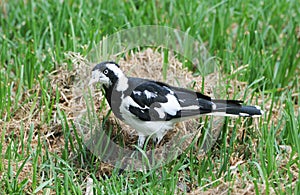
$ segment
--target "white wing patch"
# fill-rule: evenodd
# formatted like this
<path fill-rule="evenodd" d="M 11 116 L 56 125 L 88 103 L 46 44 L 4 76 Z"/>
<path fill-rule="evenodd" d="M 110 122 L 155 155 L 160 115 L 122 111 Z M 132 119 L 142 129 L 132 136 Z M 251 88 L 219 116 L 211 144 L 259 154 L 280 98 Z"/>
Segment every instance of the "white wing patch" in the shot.
<path fill-rule="evenodd" d="M 144 91 L 144 92 L 147 98 L 148 99 L 157 97 L 157 94 L 154 93 L 147 90 Z"/>
<path fill-rule="evenodd" d="M 198 110 L 200 107 L 197 105 L 190 105 L 192 106 L 182 107 L 181 110 Z"/>
<path fill-rule="evenodd" d="M 159 118 L 163 119 L 164 117 L 165 119 L 165 114 L 161 108 L 155 107 L 154 110 L 159 114 Z"/>
<path fill-rule="evenodd" d="M 183 103 L 187 100 L 184 99 L 179 99 L 179 102 Z"/>
<path fill-rule="evenodd" d="M 133 91 L 134 96 L 135 95 L 139 95 L 140 96 L 142 92 L 140 91 Z"/>
<path fill-rule="evenodd" d="M 174 95 L 170 94 L 167 94 L 166 96 L 168 100 L 166 103 L 160 103 L 161 107 L 160 109 L 161 109 L 165 110 L 163 111 L 173 116 L 176 115 L 177 111 L 179 111 L 181 109 L 180 105 L 177 100 L 177 99 Z"/>
<path fill-rule="evenodd" d="M 126 108 L 126 110 L 129 110 L 129 107 L 132 106 L 142 109 L 142 107 L 138 104 L 129 96 L 127 96 L 122 102 L 121 107 L 120 105 L 120 109 L 121 113 L 123 109 L 121 108 Z"/>

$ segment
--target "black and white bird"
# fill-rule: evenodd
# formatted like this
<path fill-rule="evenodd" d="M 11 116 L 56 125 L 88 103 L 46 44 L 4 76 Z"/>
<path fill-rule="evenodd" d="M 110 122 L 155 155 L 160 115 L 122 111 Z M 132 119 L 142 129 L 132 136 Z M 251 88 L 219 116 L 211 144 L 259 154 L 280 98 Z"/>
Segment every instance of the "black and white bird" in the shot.
<path fill-rule="evenodd" d="M 198 117 L 204 114 L 208 115 L 252 117 L 261 116 L 264 112 L 257 106 L 241 106 L 242 101 L 234 100 L 221 100 L 213 99 L 200 93 L 188 89 L 171 86 L 161 82 L 139 78 L 131 77 L 127 77 L 122 71 L 117 63 L 108 61 L 97 64 L 92 70 L 92 77 L 89 83 L 91 85 L 98 82 L 102 83 L 105 92 L 105 96 L 115 116 L 122 120 L 133 128 L 138 132 L 138 146 L 142 147 L 147 136 L 151 136 L 156 144 L 160 142 L 167 131 L 172 129 L 175 123 L 185 120 Z"/>

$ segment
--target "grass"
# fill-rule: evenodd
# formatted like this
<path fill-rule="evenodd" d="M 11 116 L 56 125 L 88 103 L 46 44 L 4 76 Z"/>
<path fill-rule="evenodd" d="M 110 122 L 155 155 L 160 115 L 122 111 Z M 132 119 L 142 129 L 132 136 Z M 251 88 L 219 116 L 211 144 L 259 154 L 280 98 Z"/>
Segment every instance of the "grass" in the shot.
<path fill-rule="evenodd" d="M 206 191 L 212 193 L 241 193 L 247 191 L 253 193 L 299 194 L 300 188 L 299 175 L 300 161 L 299 157 L 300 147 L 299 84 L 300 44 L 300 5 L 297 0 L 283 1 L 203 1 L 197 2 L 168 0 L 163 2 L 130 0 L 126 1 L 55 1 L 49 2 L 28 0 L 30 1 L 1 1 L 0 6 L 1 11 L 0 18 L 0 139 L 0 194 L 34 193 L 81 194 L 86 192 L 88 178 L 92 179 L 94 192 L 107 194 L 146 193 L 153 194 L 196 193 Z M 227 118 L 217 145 L 202 158 L 198 159 L 196 148 L 191 146 L 175 160 L 161 168 L 156 168 L 147 172 L 128 172 L 118 175 L 118 170 L 109 167 L 90 154 L 83 144 L 80 136 L 73 129 L 73 121 L 68 116 L 61 90 L 68 86 L 63 78 L 57 78 L 53 71 L 69 73 L 73 68 L 73 64 L 66 54 L 70 51 L 79 53 L 84 56 L 88 54 L 94 42 L 98 42 L 102 37 L 124 29 L 147 24 L 164 25 L 187 32 L 196 39 L 203 40 L 209 51 L 218 61 L 221 70 L 228 80 L 242 82 L 246 82 L 245 92 L 236 90 L 233 96 L 244 97 L 246 103 L 255 102 L 267 111 L 255 128 L 254 121 L 238 119 L 233 121 Z M 226 92 L 238 87 L 229 85 Z M 245 135 L 241 138 L 241 129 L 245 130 Z"/>

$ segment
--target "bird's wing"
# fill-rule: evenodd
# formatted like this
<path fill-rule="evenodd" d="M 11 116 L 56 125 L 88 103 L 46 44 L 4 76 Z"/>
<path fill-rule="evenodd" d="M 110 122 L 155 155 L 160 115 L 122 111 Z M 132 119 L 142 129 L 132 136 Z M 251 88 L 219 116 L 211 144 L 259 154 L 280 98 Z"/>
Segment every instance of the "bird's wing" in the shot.
<path fill-rule="evenodd" d="M 198 116 L 201 114 L 206 114 L 210 113 L 214 110 L 215 106 L 210 97 L 202 94 L 202 93 L 190 90 L 190 89 L 175 87 L 171 87 L 171 90 L 173 90 L 177 97 L 181 107 L 181 117 L 189 117 Z"/>
<path fill-rule="evenodd" d="M 168 85 L 153 81 L 144 81 L 132 90 L 132 92 L 130 96 L 133 101 L 128 107 L 129 111 L 140 119 L 146 121 L 167 121 L 176 118 L 180 117 L 181 106 L 175 93 L 171 89 Z"/>
<path fill-rule="evenodd" d="M 143 82 L 135 87 L 130 96 L 134 102 L 128 106 L 130 112 L 142 120 L 147 121 L 167 121 L 176 118 L 182 118 L 199 116 L 201 114 L 207 114 L 212 112 L 215 106 L 210 97 L 204 95 L 198 92 L 193 91 L 188 89 L 170 86 L 164 83 L 148 80 L 143 80 Z"/>

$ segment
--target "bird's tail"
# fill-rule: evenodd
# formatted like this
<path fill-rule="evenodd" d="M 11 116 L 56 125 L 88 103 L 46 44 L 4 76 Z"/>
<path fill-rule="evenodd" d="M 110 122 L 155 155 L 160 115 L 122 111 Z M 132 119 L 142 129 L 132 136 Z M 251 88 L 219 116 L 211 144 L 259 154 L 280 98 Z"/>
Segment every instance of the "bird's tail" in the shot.
<path fill-rule="evenodd" d="M 251 117 L 260 117 L 263 113 L 259 106 L 244 106 L 240 103 L 242 103 L 242 101 L 232 100 L 212 100 L 213 104 L 212 108 L 212 112 L 208 114 L 210 115 L 221 116 L 232 116 Z"/>

